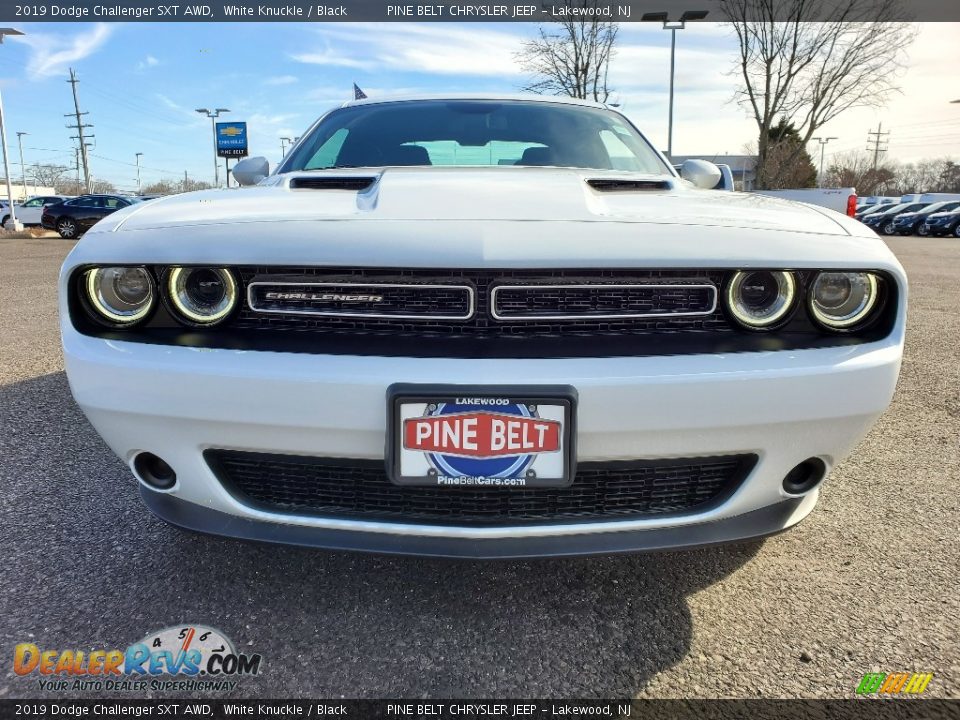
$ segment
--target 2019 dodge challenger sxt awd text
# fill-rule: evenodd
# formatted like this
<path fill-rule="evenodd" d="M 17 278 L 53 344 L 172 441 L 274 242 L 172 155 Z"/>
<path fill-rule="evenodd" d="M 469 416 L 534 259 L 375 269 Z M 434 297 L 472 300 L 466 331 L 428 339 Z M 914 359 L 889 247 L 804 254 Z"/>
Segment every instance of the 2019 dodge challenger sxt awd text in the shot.
<path fill-rule="evenodd" d="M 902 267 L 875 233 L 840 213 L 760 196 L 714 191 L 716 167 L 689 160 L 678 174 L 621 113 L 604 106 L 561 100 L 435 98 L 354 101 L 321 117 L 270 175 L 262 157 L 238 162 L 234 175 L 248 188 L 185 194 L 121 210 L 94 226 L 67 257 L 60 281 L 63 344 L 72 392 L 91 422 L 138 479 L 142 496 L 154 513 L 180 527 L 252 539 L 372 551 L 478 557 L 562 555 L 682 547 L 761 536 L 791 527 L 813 510 L 826 474 L 859 440 L 891 400 L 901 363 L 907 285 Z"/>

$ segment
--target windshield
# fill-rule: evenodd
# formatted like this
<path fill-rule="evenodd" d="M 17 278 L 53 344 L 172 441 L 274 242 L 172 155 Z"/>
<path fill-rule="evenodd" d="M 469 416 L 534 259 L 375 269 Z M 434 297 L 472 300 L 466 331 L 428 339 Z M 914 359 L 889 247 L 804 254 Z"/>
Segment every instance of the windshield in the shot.
<path fill-rule="evenodd" d="M 924 213 L 931 214 L 938 212 L 944 212 L 952 210 L 959 206 L 960 206 L 960 202 L 956 201 L 940 201 L 932 204 L 923 209 Z"/>
<path fill-rule="evenodd" d="M 880 212 L 877 214 L 886 214 L 892 212 L 899 212 L 903 211 L 909 207 L 909 204 L 903 204 L 889 205 L 881 206 Z"/>
<path fill-rule="evenodd" d="M 467 100 L 434 100 L 360 105 L 337 109 L 325 117 L 279 168 L 280 172 L 342 168 L 398 166 L 550 166 L 632 171 L 656 174 L 671 174 L 644 138 L 619 114 L 602 109 L 543 102 Z"/>

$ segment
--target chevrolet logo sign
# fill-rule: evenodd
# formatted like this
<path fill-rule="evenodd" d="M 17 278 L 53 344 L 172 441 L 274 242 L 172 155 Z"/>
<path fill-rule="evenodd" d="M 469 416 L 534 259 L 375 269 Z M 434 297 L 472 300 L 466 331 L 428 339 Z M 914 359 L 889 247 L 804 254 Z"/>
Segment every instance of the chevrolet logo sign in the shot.
<path fill-rule="evenodd" d="M 243 134 L 243 130 L 238 127 L 228 127 L 230 126 L 219 129 L 219 134 L 231 137 L 238 136 Z"/>

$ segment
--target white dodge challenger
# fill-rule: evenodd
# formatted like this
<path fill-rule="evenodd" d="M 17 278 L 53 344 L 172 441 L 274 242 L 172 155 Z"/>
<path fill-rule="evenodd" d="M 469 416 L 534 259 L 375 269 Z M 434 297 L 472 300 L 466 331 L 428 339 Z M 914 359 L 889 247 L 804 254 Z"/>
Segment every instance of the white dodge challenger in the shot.
<path fill-rule="evenodd" d="M 689 162 L 678 175 L 622 113 L 599 105 L 554 99 L 432 97 L 350 102 L 320 118 L 270 175 L 262 157 L 238 162 L 234 175 L 249 188 L 184 194 L 121 210 L 95 225 L 67 257 L 60 279 L 62 334 L 67 373 L 75 399 L 110 447 L 128 464 L 151 511 L 177 527 L 249 539 L 366 551 L 469 557 L 550 556 L 686 547 L 763 536 L 791 527 L 812 511 L 827 473 L 857 443 L 892 399 L 902 356 L 907 286 L 903 268 L 875 233 L 839 213 L 771 198 L 711 190 L 719 175 L 709 163 Z"/>

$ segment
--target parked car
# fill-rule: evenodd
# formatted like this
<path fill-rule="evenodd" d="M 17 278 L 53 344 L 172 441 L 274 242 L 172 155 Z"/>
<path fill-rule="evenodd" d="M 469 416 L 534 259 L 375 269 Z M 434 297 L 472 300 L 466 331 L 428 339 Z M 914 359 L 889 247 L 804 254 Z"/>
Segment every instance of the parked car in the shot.
<path fill-rule="evenodd" d="M 903 213 L 911 213 L 921 210 L 930 204 L 926 202 L 909 202 L 896 205 L 888 209 L 873 213 L 867 214 L 861 221 L 877 232 L 889 236 L 896 234 L 897 230 L 894 222 L 897 216 Z"/>
<path fill-rule="evenodd" d="M 949 212 L 939 212 L 928 215 L 925 221 L 925 227 L 928 234 L 935 236 L 953 235 L 960 238 L 960 210 Z"/>
<path fill-rule="evenodd" d="M 900 262 L 873 232 L 841 213 L 750 193 L 716 192 L 720 170 L 704 160 L 685 161 L 679 175 L 624 114 L 602 105 L 558 98 L 521 99 L 477 96 L 352 101 L 322 116 L 271 174 L 266 158 L 245 158 L 232 171 L 245 189 L 188 193 L 122 210 L 98 223 L 73 247 L 60 273 L 60 318 L 66 370 L 74 397 L 108 445 L 129 465 L 149 509 L 173 525 L 250 539 L 365 551 L 473 557 L 550 556 L 692 546 L 761 536 L 793 526 L 814 509 L 823 479 L 856 445 L 891 401 L 902 357 L 907 286 Z"/>
<path fill-rule="evenodd" d="M 118 210 L 139 202 L 139 198 L 104 194 L 93 194 L 81 196 L 43 208 L 41 223 L 44 228 L 55 230 L 64 238 L 71 239 L 77 237 L 85 232 L 100 220 Z"/>
<path fill-rule="evenodd" d="M 36 196 L 28 199 L 21 204 L 15 205 L 15 213 L 17 220 L 26 225 L 41 225 L 42 217 L 42 213 L 45 206 L 63 202 L 69 199 L 67 196 Z M 0 225 L 5 227 L 10 217 L 8 207 L 5 203 L 0 212 L 2 212 L 2 218 L 0 218 Z"/>
<path fill-rule="evenodd" d="M 868 196 L 864 197 L 858 197 L 857 212 L 859 212 L 870 206 L 885 204 L 896 204 L 902 201 L 900 197 L 882 196 Z"/>
<path fill-rule="evenodd" d="M 942 193 L 938 192 L 936 193 L 927 193 L 921 194 L 918 200 L 932 203 L 946 201 L 960 201 L 960 193 Z"/>
<path fill-rule="evenodd" d="M 902 235 L 910 235 L 917 234 L 924 236 L 929 233 L 925 223 L 928 216 L 933 213 L 950 211 L 960 207 L 960 200 L 948 201 L 934 202 L 919 211 L 901 213 L 895 217 L 894 222 L 896 233 Z"/>
<path fill-rule="evenodd" d="M 891 203 L 885 202 L 877 202 L 864 207 L 857 211 L 854 217 L 859 220 L 863 220 L 867 215 L 891 209 L 892 207 L 903 203 L 895 202 Z"/>
<path fill-rule="evenodd" d="M 813 188 L 755 191 L 759 194 L 821 206 L 844 214 L 850 217 L 855 217 L 857 197 L 855 188 L 848 188 Z"/>

